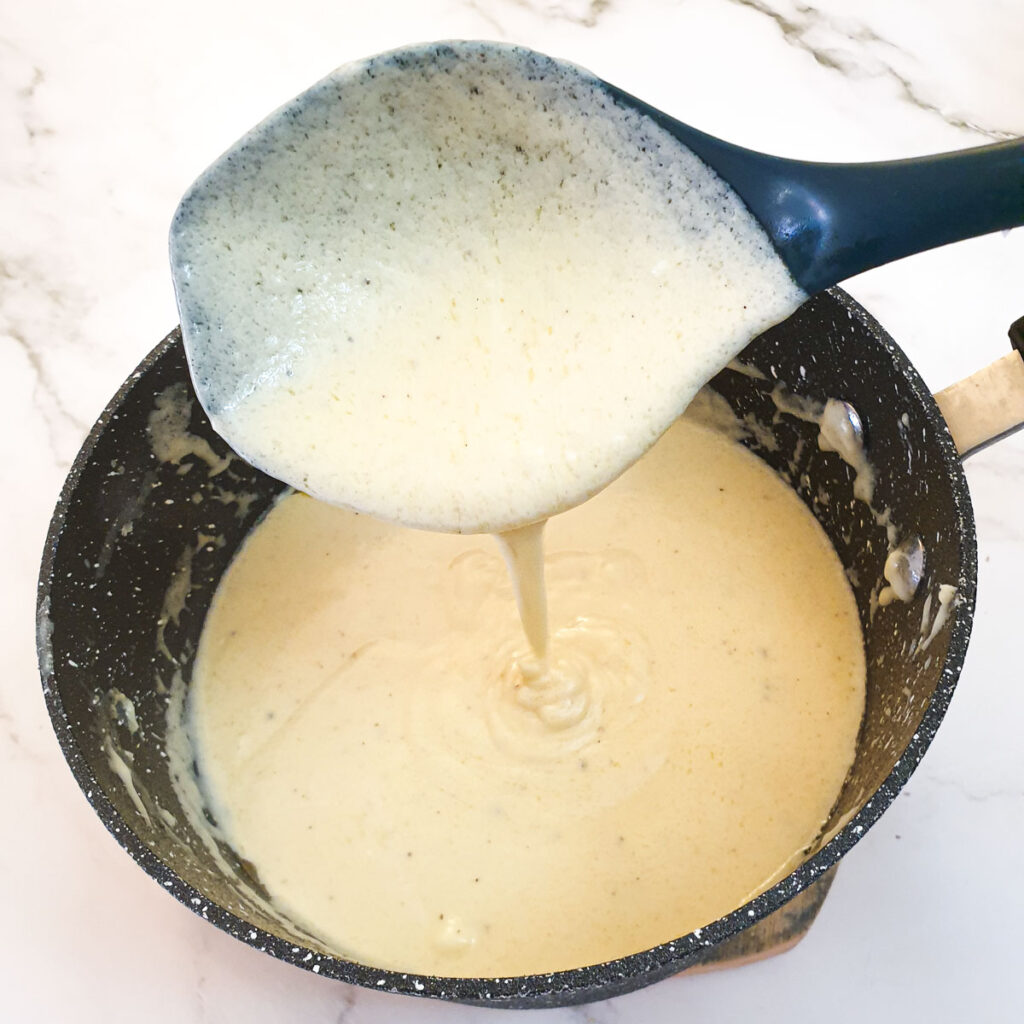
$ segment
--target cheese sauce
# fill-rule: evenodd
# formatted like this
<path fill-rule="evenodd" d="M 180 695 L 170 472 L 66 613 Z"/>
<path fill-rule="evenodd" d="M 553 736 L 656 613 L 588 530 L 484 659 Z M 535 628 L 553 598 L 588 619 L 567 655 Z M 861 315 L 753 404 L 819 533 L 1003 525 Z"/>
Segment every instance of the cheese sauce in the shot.
<path fill-rule="evenodd" d="M 338 954 L 372 965 L 438 975 L 489 976 L 555 971 L 634 953 L 716 920 L 789 871 L 821 828 L 851 765 L 864 704 L 865 666 L 856 606 L 837 557 L 814 519 L 792 491 L 747 450 L 683 418 L 619 480 L 588 502 L 546 525 L 549 626 L 546 673 L 523 635 L 506 566 L 492 540 L 406 530 L 295 494 L 279 502 L 251 535 L 222 582 L 206 623 L 190 693 L 191 730 L 209 806 L 240 855 L 251 863 L 277 906 Z"/>

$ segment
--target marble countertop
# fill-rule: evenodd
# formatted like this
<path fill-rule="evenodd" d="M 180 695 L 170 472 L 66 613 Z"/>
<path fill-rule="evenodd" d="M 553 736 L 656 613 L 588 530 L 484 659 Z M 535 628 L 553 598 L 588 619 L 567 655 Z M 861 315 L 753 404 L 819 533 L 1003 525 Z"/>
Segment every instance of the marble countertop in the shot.
<path fill-rule="evenodd" d="M 0 692 L 0 885 L 5 925 L 0 940 L 0 1017 L 13 1021 L 240 1021 L 369 1022 L 481 1020 L 492 1012 L 353 989 L 283 965 L 220 933 L 171 899 L 129 861 L 84 801 L 58 749 L 39 691 L 33 640 L 35 581 L 47 523 L 62 480 L 88 428 L 123 378 L 177 320 L 165 253 L 168 220 L 183 189 L 223 148 L 268 111 L 342 62 L 409 42 L 454 37 L 503 38 L 569 58 L 692 124 L 753 148 L 828 161 L 919 155 L 1024 134 L 1024 10 L 1017 0 L 900 0 L 591 0 L 352 0 L 231 3 L 203 0 L 150 5 L 122 1 L 6 3 L 0 17 L 0 373 L 5 385 L 0 483 L 6 493 L 0 597 L 5 676 Z M 1024 433 L 972 457 L 966 467 L 977 514 L 980 572 L 976 625 L 960 686 L 939 735 L 902 796 L 844 861 L 820 917 L 801 946 L 781 957 L 724 973 L 680 977 L 607 1003 L 534 1014 L 537 1021 L 732 1021 L 749 1014 L 772 1020 L 1011 1020 L 1022 943 L 1024 844 L 1024 690 L 1016 642 L 1020 628 L 1019 576 L 1024 565 Z M 900 342 L 936 391 L 1008 351 L 1007 326 L 1024 313 L 1023 229 L 952 246 L 863 275 L 847 286 Z"/>

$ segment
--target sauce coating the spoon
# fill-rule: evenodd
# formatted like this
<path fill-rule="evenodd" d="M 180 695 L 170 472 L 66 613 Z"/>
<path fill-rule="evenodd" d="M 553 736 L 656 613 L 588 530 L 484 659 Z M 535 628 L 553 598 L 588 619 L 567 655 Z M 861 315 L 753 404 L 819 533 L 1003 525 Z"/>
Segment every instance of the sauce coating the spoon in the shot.
<path fill-rule="evenodd" d="M 455 532 L 493 532 L 521 526 L 577 504 L 614 479 L 658 438 L 706 381 L 757 333 L 792 312 L 804 297 L 735 193 L 653 121 L 617 104 L 588 72 L 525 50 L 496 44 L 457 43 L 404 50 L 341 69 L 269 117 L 199 178 L 180 205 L 171 232 L 172 265 L 186 346 L 197 391 L 216 429 L 250 462 L 318 498 L 408 525 Z"/>

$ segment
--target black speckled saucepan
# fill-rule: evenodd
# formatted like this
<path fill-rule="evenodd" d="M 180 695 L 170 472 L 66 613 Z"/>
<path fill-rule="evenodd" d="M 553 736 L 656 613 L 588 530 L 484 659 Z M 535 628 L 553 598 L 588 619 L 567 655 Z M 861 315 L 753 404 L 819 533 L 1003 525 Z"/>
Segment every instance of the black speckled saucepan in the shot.
<path fill-rule="evenodd" d="M 965 656 L 975 601 L 976 547 L 970 499 L 958 454 L 932 397 L 905 356 L 874 320 L 844 293 L 833 289 L 810 300 L 794 316 L 756 340 L 740 359 L 755 371 L 724 371 L 712 384 L 741 417 L 749 414 L 771 429 L 745 442 L 793 485 L 826 531 L 849 572 L 863 625 L 868 669 L 866 710 L 855 762 L 820 841 L 792 874 L 741 908 L 693 933 L 611 962 L 553 974 L 496 979 L 427 977 L 375 969 L 327 953 L 309 936 L 273 915 L 259 898 L 255 872 L 222 844 L 216 849 L 197 835 L 172 786 L 165 740 L 171 691 L 187 686 L 207 607 L 232 556 L 283 486 L 235 457 L 211 428 L 192 391 L 178 331 L 161 342 L 115 395 L 78 455 L 56 508 L 46 543 L 39 585 L 39 651 L 45 700 L 69 766 L 102 821 L 133 858 L 174 898 L 248 944 L 315 973 L 372 988 L 499 1007 L 549 1007 L 614 997 L 681 971 L 755 952 L 775 935 L 801 931 L 827 889 L 833 866 L 875 822 L 909 778 L 935 734 L 952 695 Z M 779 380 L 797 395 L 845 400 L 859 412 L 877 479 L 874 513 L 852 495 L 853 471 L 835 454 L 819 450 L 813 423 L 778 413 L 770 394 Z M 902 537 L 917 533 L 926 548 L 925 574 L 913 601 L 875 607 L 888 540 L 876 513 L 887 508 Z M 937 591 L 942 584 L 957 588 L 949 619 L 923 651 L 920 639 L 937 612 Z M 159 409 L 172 409 L 161 421 L 180 433 L 180 445 L 152 444 L 151 417 Z"/>

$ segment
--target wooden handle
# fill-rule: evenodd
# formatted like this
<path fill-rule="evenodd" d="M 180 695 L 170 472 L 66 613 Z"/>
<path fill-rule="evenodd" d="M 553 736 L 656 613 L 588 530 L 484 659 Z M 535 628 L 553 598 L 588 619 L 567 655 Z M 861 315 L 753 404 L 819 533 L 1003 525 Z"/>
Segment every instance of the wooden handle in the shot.
<path fill-rule="evenodd" d="M 979 371 L 939 392 L 934 397 L 951 433 L 959 453 L 964 457 L 993 441 L 1024 426 L 1024 358 L 1016 351 L 1012 351 Z"/>
<path fill-rule="evenodd" d="M 782 953 L 792 948 L 804 937 L 814 921 L 831 887 L 838 864 L 834 865 L 813 883 L 778 909 L 747 929 L 716 945 L 708 947 L 696 965 L 687 972 L 695 973 L 742 965 Z"/>

